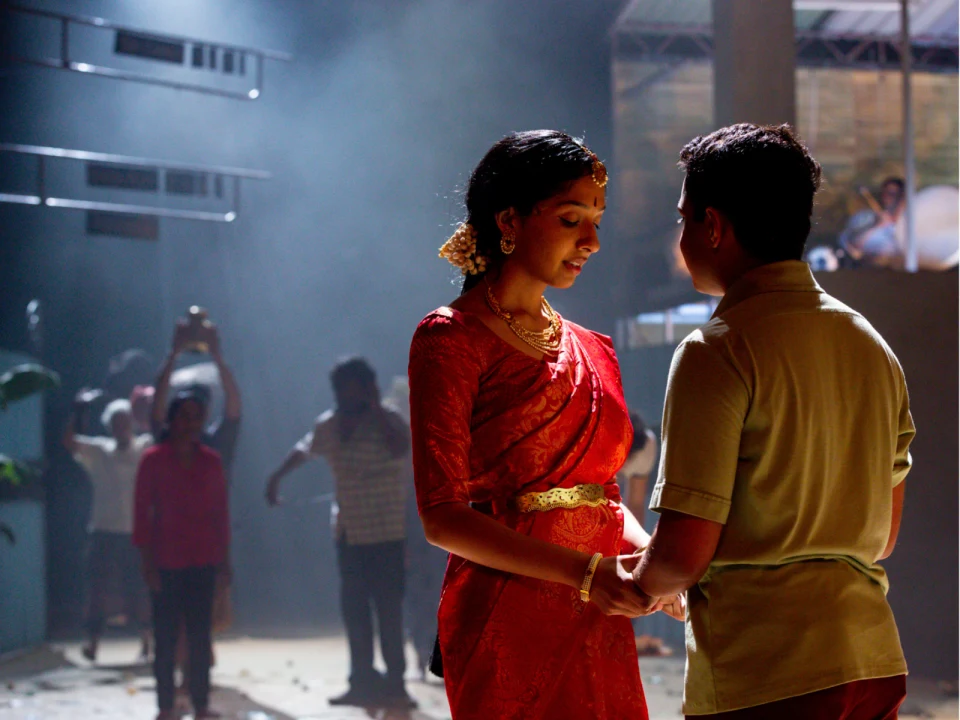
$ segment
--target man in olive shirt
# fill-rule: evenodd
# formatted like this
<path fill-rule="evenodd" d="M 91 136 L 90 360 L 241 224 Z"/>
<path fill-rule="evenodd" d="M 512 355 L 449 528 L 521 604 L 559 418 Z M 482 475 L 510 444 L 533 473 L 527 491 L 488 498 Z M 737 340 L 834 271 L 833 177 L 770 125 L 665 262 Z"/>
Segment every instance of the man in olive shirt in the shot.
<path fill-rule="evenodd" d="M 898 531 L 914 430 L 903 372 L 891 349 L 861 315 L 823 292 L 801 259 L 821 169 L 786 126 L 774 128 L 742 124 L 691 140 L 679 157 L 686 176 L 678 208 L 683 224 L 680 248 L 698 291 L 723 298 L 709 323 L 683 340 L 672 361 L 664 410 L 662 460 L 650 506 L 662 516 L 633 578 L 651 600 L 688 589 L 685 715 L 737 719 L 893 719 L 904 698 L 906 667 L 893 614 L 886 600 L 887 578 L 878 561 L 891 554 Z"/>

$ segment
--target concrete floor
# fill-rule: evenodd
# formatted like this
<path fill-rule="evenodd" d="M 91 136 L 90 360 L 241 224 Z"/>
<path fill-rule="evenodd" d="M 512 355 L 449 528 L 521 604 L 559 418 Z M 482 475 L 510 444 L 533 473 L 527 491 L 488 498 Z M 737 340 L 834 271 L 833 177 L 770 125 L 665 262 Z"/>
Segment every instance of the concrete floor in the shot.
<path fill-rule="evenodd" d="M 257 639 L 241 637 L 219 640 L 216 646 L 217 662 L 211 706 L 231 720 L 346 720 L 368 718 L 383 720 L 443 720 L 450 717 L 441 681 L 410 678 L 408 688 L 421 707 L 414 712 L 330 708 L 325 699 L 345 690 L 347 650 L 342 636 L 303 639 Z M 135 640 L 105 641 L 96 667 L 81 658 L 77 644 L 54 645 L 7 659 L 0 665 L 0 720 L 149 720 L 155 716 L 155 696 L 149 667 L 132 664 L 138 650 Z M 641 658 L 640 663 L 651 720 L 679 719 L 683 672 L 683 658 Z M 900 716 L 954 720 L 958 718 L 956 687 L 944 689 L 939 684 L 910 678 L 910 695 Z"/>

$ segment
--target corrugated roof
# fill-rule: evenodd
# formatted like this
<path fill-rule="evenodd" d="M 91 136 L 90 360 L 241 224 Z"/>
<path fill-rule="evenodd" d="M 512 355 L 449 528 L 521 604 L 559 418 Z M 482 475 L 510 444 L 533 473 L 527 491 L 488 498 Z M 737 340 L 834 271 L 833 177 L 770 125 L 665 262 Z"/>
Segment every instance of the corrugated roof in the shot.
<path fill-rule="evenodd" d="M 922 0 L 915 3 L 911 11 L 911 33 L 913 37 L 945 38 L 958 38 L 958 16 L 960 9 L 957 0 Z M 852 11 L 831 12 L 820 27 L 827 32 L 841 34 L 854 34 L 895 35 L 899 33 L 900 21 L 900 12 Z"/>
<path fill-rule="evenodd" d="M 798 30 L 816 29 L 829 34 L 847 35 L 894 36 L 899 34 L 900 12 L 879 10 L 798 10 L 795 15 L 795 23 Z M 621 14 L 621 21 L 632 24 L 684 26 L 708 26 L 712 24 L 712 0 L 631 0 Z M 911 35 L 915 38 L 954 41 L 958 38 L 958 19 L 960 15 L 960 0 L 913 0 L 911 12 Z"/>
<path fill-rule="evenodd" d="M 621 14 L 620 19 L 627 22 L 641 22 L 647 24 L 670 25 L 703 25 L 712 23 L 712 0 L 684 0 L 679 2 L 675 0 L 631 0 Z"/>

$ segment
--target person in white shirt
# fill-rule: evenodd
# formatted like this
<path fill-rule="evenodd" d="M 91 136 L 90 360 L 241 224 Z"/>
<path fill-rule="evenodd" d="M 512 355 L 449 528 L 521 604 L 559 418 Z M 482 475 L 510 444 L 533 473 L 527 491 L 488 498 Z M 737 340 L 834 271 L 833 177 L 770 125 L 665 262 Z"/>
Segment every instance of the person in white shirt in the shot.
<path fill-rule="evenodd" d="M 78 396 L 63 438 L 64 444 L 76 461 L 84 467 L 92 484 L 93 497 L 89 527 L 91 539 L 88 565 L 90 590 L 86 621 L 89 639 L 82 652 L 87 659 L 94 661 L 106 620 L 116 597 L 122 599 L 122 611 L 128 622 L 139 627 L 142 639 L 141 660 L 148 658 L 150 647 L 149 620 L 150 614 L 148 598 L 140 572 L 139 556 L 131 541 L 136 473 L 142 452 L 154 442 L 150 434 L 134 435 L 131 404 L 126 399 L 117 399 L 107 405 L 101 417 L 102 424 L 111 432 L 111 437 L 79 435 L 76 431 L 79 417 L 85 409 L 85 402 Z"/>

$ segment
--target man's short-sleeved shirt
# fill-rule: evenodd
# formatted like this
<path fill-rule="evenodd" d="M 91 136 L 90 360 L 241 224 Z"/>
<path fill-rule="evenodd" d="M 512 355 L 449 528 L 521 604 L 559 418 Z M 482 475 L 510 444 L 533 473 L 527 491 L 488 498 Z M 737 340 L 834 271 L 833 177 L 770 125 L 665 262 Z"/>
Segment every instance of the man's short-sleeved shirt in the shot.
<path fill-rule="evenodd" d="M 316 457 L 323 457 L 329 462 L 334 476 L 336 503 L 335 530 L 337 537 L 352 545 L 365 545 L 403 540 L 406 536 L 405 519 L 406 486 L 404 473 L 410 462 L 409 455 L 398 457 L 392 455 L 386 443 L 376 417 L 370 412 L 362 418 L 348 438 L 341 438 L 336 413 L 331 409 L 318 417 L 314 429 L 306 434 L 295 447 Z M 389 422 L 397 425 L 398 431 L 407 432 L 406 423 L 398 413 L 384 405 L 383 410 Z"/>
<path fill-rule="evenodd" d="M 144 434 L 134 438 L 126 448 L 118 448 L 117 442 L 113 437 L 74 435 L 75 450 L 74 458 L 87 472 L 93 488 L 93 498 L 89 527 L 91 531 L 122 533 L 132 533 L 134 496 L 137 468 L 143 453 L 153 442 L 152 435 Z"/>
<path fill-rule="evenodd" d="M 915 434 L 903 372 L 891 349 L 861 315 L 825 293 L 816 283 L 807 264 L 798 261 L 770 264 L 751 271 L 729 289 L 709 323 L 686 338 L 674 354 L 665 403 L 660 470 L 649 507 L 654 510 L 668 509 L 721 523 L 725 526 L 713 561 L 701 581 L 688 592 L 687 641 L 688 660 L 683 712 L 690 715 L 716 713 L 762 704 L 862 679 L 903 675 L 906 667 L 894 619 L 886 599 L 887 577 L 876 561 L 885 549 L 891 525 L 893 487 L 903 480 L 911 465 L 908 447 Z"/>

